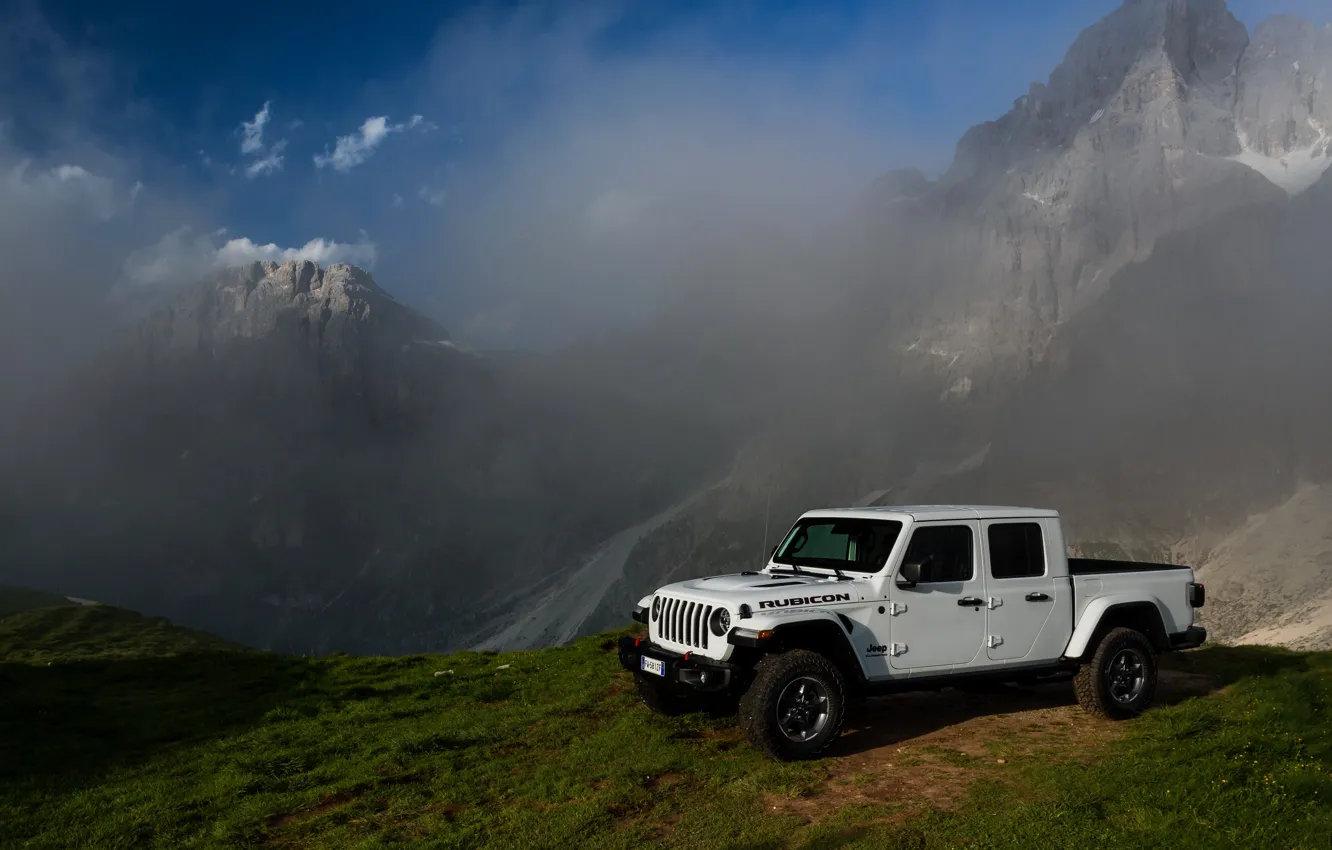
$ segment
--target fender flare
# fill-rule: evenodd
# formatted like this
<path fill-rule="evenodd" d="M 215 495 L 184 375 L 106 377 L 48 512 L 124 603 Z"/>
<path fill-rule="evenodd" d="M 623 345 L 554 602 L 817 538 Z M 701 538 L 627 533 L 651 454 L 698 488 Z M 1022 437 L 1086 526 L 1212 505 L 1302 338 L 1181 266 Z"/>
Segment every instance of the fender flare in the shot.
<path fill-rule="evenodd" d="M 1160 599 L 1154 595 L 1125 593 L 1099 597 L 1091 602 L 1080 617 L 1069 642 L 1063 654 L 1067 658 L 1081 658 L 1087 651 L 1090 643 L 1097 634 L 1106 616 L 1116 610 L 1131 606 L 1135 608 L 1148 605 L 1152 606 L 1160 625 L 1162 634 L 1167 634 L 1165 612 L 1169 610 Z"/>
<path fill-rule="evenodd" d="M 820 651 L 858 682 L 865 682 L 865 671 L 849 635 L 855 623 L 840 612 L 814 609 L 788 612 L 785 616 L 767 618 L 757 617 L 745 621 L 744 627 L 734 627 L 728 639 L 734 646 L 750 645 L 761 651 L 790 646 L 803 646 Z M 772 631 L 772 636 L 752 644 L 738 643 L 735 633 L 738 628 L 757 631 Z M 802 632 L 809 636 L 802 640 Z M 829 647 L 825 641 L 833 641 Z"/>

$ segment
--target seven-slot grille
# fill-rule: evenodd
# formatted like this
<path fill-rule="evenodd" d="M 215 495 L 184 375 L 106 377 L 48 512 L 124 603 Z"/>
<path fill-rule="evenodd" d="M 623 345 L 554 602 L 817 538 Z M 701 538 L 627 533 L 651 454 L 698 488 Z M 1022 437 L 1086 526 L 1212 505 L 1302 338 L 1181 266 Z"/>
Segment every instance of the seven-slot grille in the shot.
<path fill-rule="evenodd" d="M 700 649 L 707 649 L 709 638 L 709 620 L 713 610 L 713 606 L 662 595 L 662 605 L 656 625 L 659 639 Z"/>

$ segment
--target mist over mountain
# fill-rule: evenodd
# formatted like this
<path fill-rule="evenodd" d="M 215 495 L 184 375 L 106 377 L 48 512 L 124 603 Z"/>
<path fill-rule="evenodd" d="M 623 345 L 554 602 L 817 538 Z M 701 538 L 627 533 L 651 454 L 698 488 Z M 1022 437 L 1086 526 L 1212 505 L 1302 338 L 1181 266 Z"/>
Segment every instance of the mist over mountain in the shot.
<path fill-rule="evenodd" d="M 665 581 L 755 566 L 800 511 L 836 503 L 1022 502 L 1060 509 L 1079 552 L 1187 560 L 1205 566 L 1211 625 L 1228 638 L 1293 624 L 1305 645 L 1332 640 L 1332 567 L 1325 562 L 1326 529 L 1310 506 L 1332 478 L 1332 364 L 1323 322 L 1332 307 L 1325 247 L 1332 225 L 1332 27 L 1290 16 L 1271 17 L 1249 33 L 1220 0 L 1130 0 L 1079 35 L 1047 80 L 1018 93 L 1010 111 L 963 134 L 950 165 L 934 179 L 908 168 L 865 184 L 856 204 L 803 240 L 761 221 L 699 241 L 643 320 L 628 330 L 593 332 L 545 354 L 472 350 L 391 293 L 406 285 L 342 263 L 252 262 L 173 282 L 175 294 L 73 376 L 51 381 L 14 422 L 0 458 L 0 579 L 105 599 L 257 645 L 299 651 L 374 651 L 539 646 L 623 622 L 633 601 Z M 502 269 L 515 280 L 580 270 L 555 239 L 517 244 Z M 611 195 L 598 207 L 603 225 L 635 213 L 632 198 Z M 1268 515 L 1287 532 L 1271 544 L 1257 528 Z"/>

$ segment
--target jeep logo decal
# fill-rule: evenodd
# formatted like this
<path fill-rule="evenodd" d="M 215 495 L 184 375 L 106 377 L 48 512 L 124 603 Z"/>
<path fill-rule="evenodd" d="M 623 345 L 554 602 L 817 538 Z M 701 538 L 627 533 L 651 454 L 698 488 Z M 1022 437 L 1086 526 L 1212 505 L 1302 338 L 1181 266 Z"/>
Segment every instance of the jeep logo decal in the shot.
<path fill-rule="evenodd" d="M 851 601 L 851 594 L 839 593 L 819 596 L 801 597 L 795 597 L 778 600 L 766 600 L 759 603 L 759 609 L 794 607 L 844 601 Z"/>

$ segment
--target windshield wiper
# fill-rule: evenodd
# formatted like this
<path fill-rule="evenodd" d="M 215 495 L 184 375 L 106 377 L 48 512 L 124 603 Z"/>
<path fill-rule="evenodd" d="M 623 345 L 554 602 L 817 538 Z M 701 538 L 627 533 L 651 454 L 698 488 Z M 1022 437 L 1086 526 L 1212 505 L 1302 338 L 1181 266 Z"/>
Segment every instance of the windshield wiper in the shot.
<path fill-rule="evenodd" d="M 803 575 L 818 575 L 801 569 L 798 564 L 793 562 L 789 564 L 782 564 L 774 563 L 774 567 L 789 567 L 794 574 Z M 839 581 L 846 580 L 854 580 L 853 578 L 844 574 L 840 568 L 834 565 L 829 565 L 825 568 L 831 569 L 835 573 L 836 577 Z"/>

